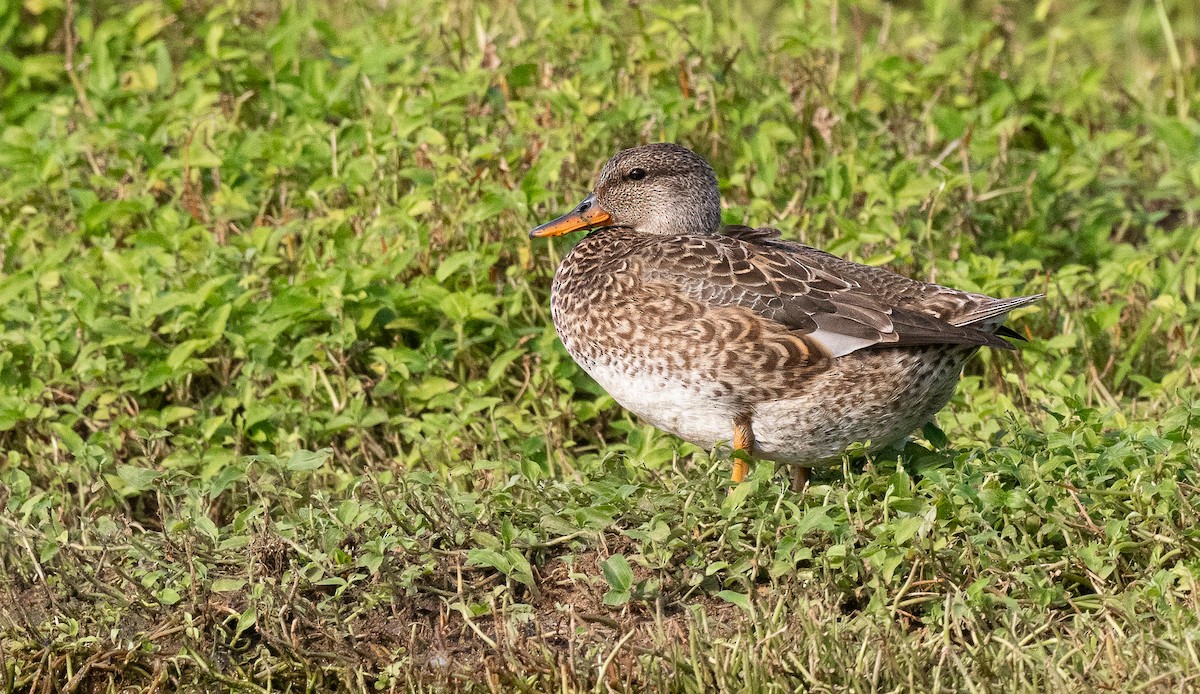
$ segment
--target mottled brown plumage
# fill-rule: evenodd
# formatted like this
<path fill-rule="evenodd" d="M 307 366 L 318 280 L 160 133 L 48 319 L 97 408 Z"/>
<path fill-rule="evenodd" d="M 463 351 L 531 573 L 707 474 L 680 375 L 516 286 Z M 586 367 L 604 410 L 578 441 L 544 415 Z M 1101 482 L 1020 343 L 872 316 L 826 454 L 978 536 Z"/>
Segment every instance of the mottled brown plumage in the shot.
<path fill-rule="evenodd" d="M 570 213 L 533 231 L 532 236 L 552 236 L 582 228 L 595 228 L 565 257 L 554 278 L 551 304 L 554 323 L 567 350 L 617 401 L 653 425 L 707 447 L 736 435 L 760 457 L 807 467 L 836 460 L 850 443 L 869 442 L 874 449 L 892 443 L 930 419 L 952 396 L 963 362 L 981 346 L 1010 347 L 996 332 L 1010 310 L 1037 300 L 1039 296 L 999 299 L 912 280 L 879 268 L 853 263 L 810 247 L 780 239 L 777 230 L 721 226 L 716 175 L 703 159 L 678 145 L 656 144 L 622 151 L 603 167 L 593 193 Z"/>

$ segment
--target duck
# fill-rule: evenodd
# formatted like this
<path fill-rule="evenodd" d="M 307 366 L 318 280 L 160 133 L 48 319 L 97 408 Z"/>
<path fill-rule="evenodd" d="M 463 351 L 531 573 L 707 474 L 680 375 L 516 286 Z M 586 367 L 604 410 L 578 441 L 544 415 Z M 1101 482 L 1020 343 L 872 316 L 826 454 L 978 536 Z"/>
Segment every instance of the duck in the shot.
<path fill-rule="evenodd" d="M 874 452 L 901 440 L 931 420 L 951 400 L 965 363 L 981 348 L 1014 349 L 1007 339 L 1021 336 L 1003 325 L 1010 312 L 1044 298 L 1042 294 L 997 298 L 911 279 L 881 267 L 859 264 L 783 237 L 777 228 L 723 225 L 719 181 L 710 163 L 690 149 L 674 143 L 652 143 L 620 151 L 602 166 L 590 193 L 570 211 L 531 230 L 530 238 L 546 238 L 589 230 L 563 258 L 552 280 L 550 303 L 553 324 L 567 352 L 618 404 L 653 426 L 704 448 L 732 444 L 732 483 L 745 480 L 752 460 L 766 460 L 793 467 L 791 486 L 799 492 L 808 484 L 811 468 L 838 463 L 854 443 Z"/>

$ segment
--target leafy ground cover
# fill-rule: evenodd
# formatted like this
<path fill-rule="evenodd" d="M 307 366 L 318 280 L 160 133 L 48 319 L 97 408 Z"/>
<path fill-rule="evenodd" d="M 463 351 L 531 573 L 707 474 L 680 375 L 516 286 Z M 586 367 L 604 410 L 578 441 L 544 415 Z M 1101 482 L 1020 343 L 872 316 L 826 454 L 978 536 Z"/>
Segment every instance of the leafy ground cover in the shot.
<path fill-rule="evenodd" d="M 490 3 L 98 2 L 0 2 L 0 682 L 10 691 L 415 690 L 931 691 L 1188 690 L 1200 676 L 1200 452 L 1198 259 L 1200 244 L 1200 10 L 1190 2 L 929 2 Z M 1014 322 L 1030 339 L 1017 355 L 984 354 L 970 365 L 953 404 L 904 447 L 821 471 L 802 496 L 767 464 L 726 496 L 727 456 L 703 452 L 633 421 L 575 367 L 557 342 L 546 308 L 549 279 L 568 243 L 530 243 L 525 231 L 579 199 L 599 163 L 618 148 L 650 140 L 682 141 L 709 156 L 721 177 L 728 222 L 780 225 L 789 236 L 856 259 L 992 295 L 1048 294 Z"/>

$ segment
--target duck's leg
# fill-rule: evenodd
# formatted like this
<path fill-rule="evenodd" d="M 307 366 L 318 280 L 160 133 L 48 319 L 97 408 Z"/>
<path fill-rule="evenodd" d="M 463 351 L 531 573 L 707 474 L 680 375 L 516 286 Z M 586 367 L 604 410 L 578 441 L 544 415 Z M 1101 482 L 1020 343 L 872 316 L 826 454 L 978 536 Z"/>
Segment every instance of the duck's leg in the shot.
<path fill-rule="evenodd" d="M 810 475 L 810 468 L 805 466 L 795 465 L 791 482 L 791 489 L 798 493 L 803 491 L 809 483 Z"/>
<path fill-rule="evenodd" d="M 736 416 L 733 423 L 733 449 L 744 451 L 749 454 L 753 451 L 754 443 L 754 437 L 752 429 L 750 416 L 745 414 Z M 731 478 L 734 484 L 742 482 L 750 470 L 748 462 L 735 456 L 733 460 Z"/>

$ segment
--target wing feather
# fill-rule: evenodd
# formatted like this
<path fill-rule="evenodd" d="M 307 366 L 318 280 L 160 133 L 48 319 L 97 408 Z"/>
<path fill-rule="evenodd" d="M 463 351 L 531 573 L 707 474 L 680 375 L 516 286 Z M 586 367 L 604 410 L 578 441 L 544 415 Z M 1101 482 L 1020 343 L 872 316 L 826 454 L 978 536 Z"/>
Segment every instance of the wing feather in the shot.
<path fill-rule="evenodd" d="M 982 328 L 988 320 L 1036 299 L 1032 297 L 1002 300 L 921 283 L 875 268 L 860 266 L 802 245 L 778 240 L 778 230 L 728 227 L 723 235 L 707 237 L 645 237 L 645 242 L 657 244 L 652 253 L 639 253 L 645 279 L 666 283 L 692 298 L 713 306 L 742 307 L 818 344 L 828 355 L 837 357 L 877 345 L 913 345 L 954 344 L 1011 348 L 1007 341 Z M 930 309 L 923 306 L 925 295 L 962 304 L 961 316 L 941 316 L 934 306 L 940 303 L 930 300 Z M 948 291 L 963 298 L 942 296 Z"/>

